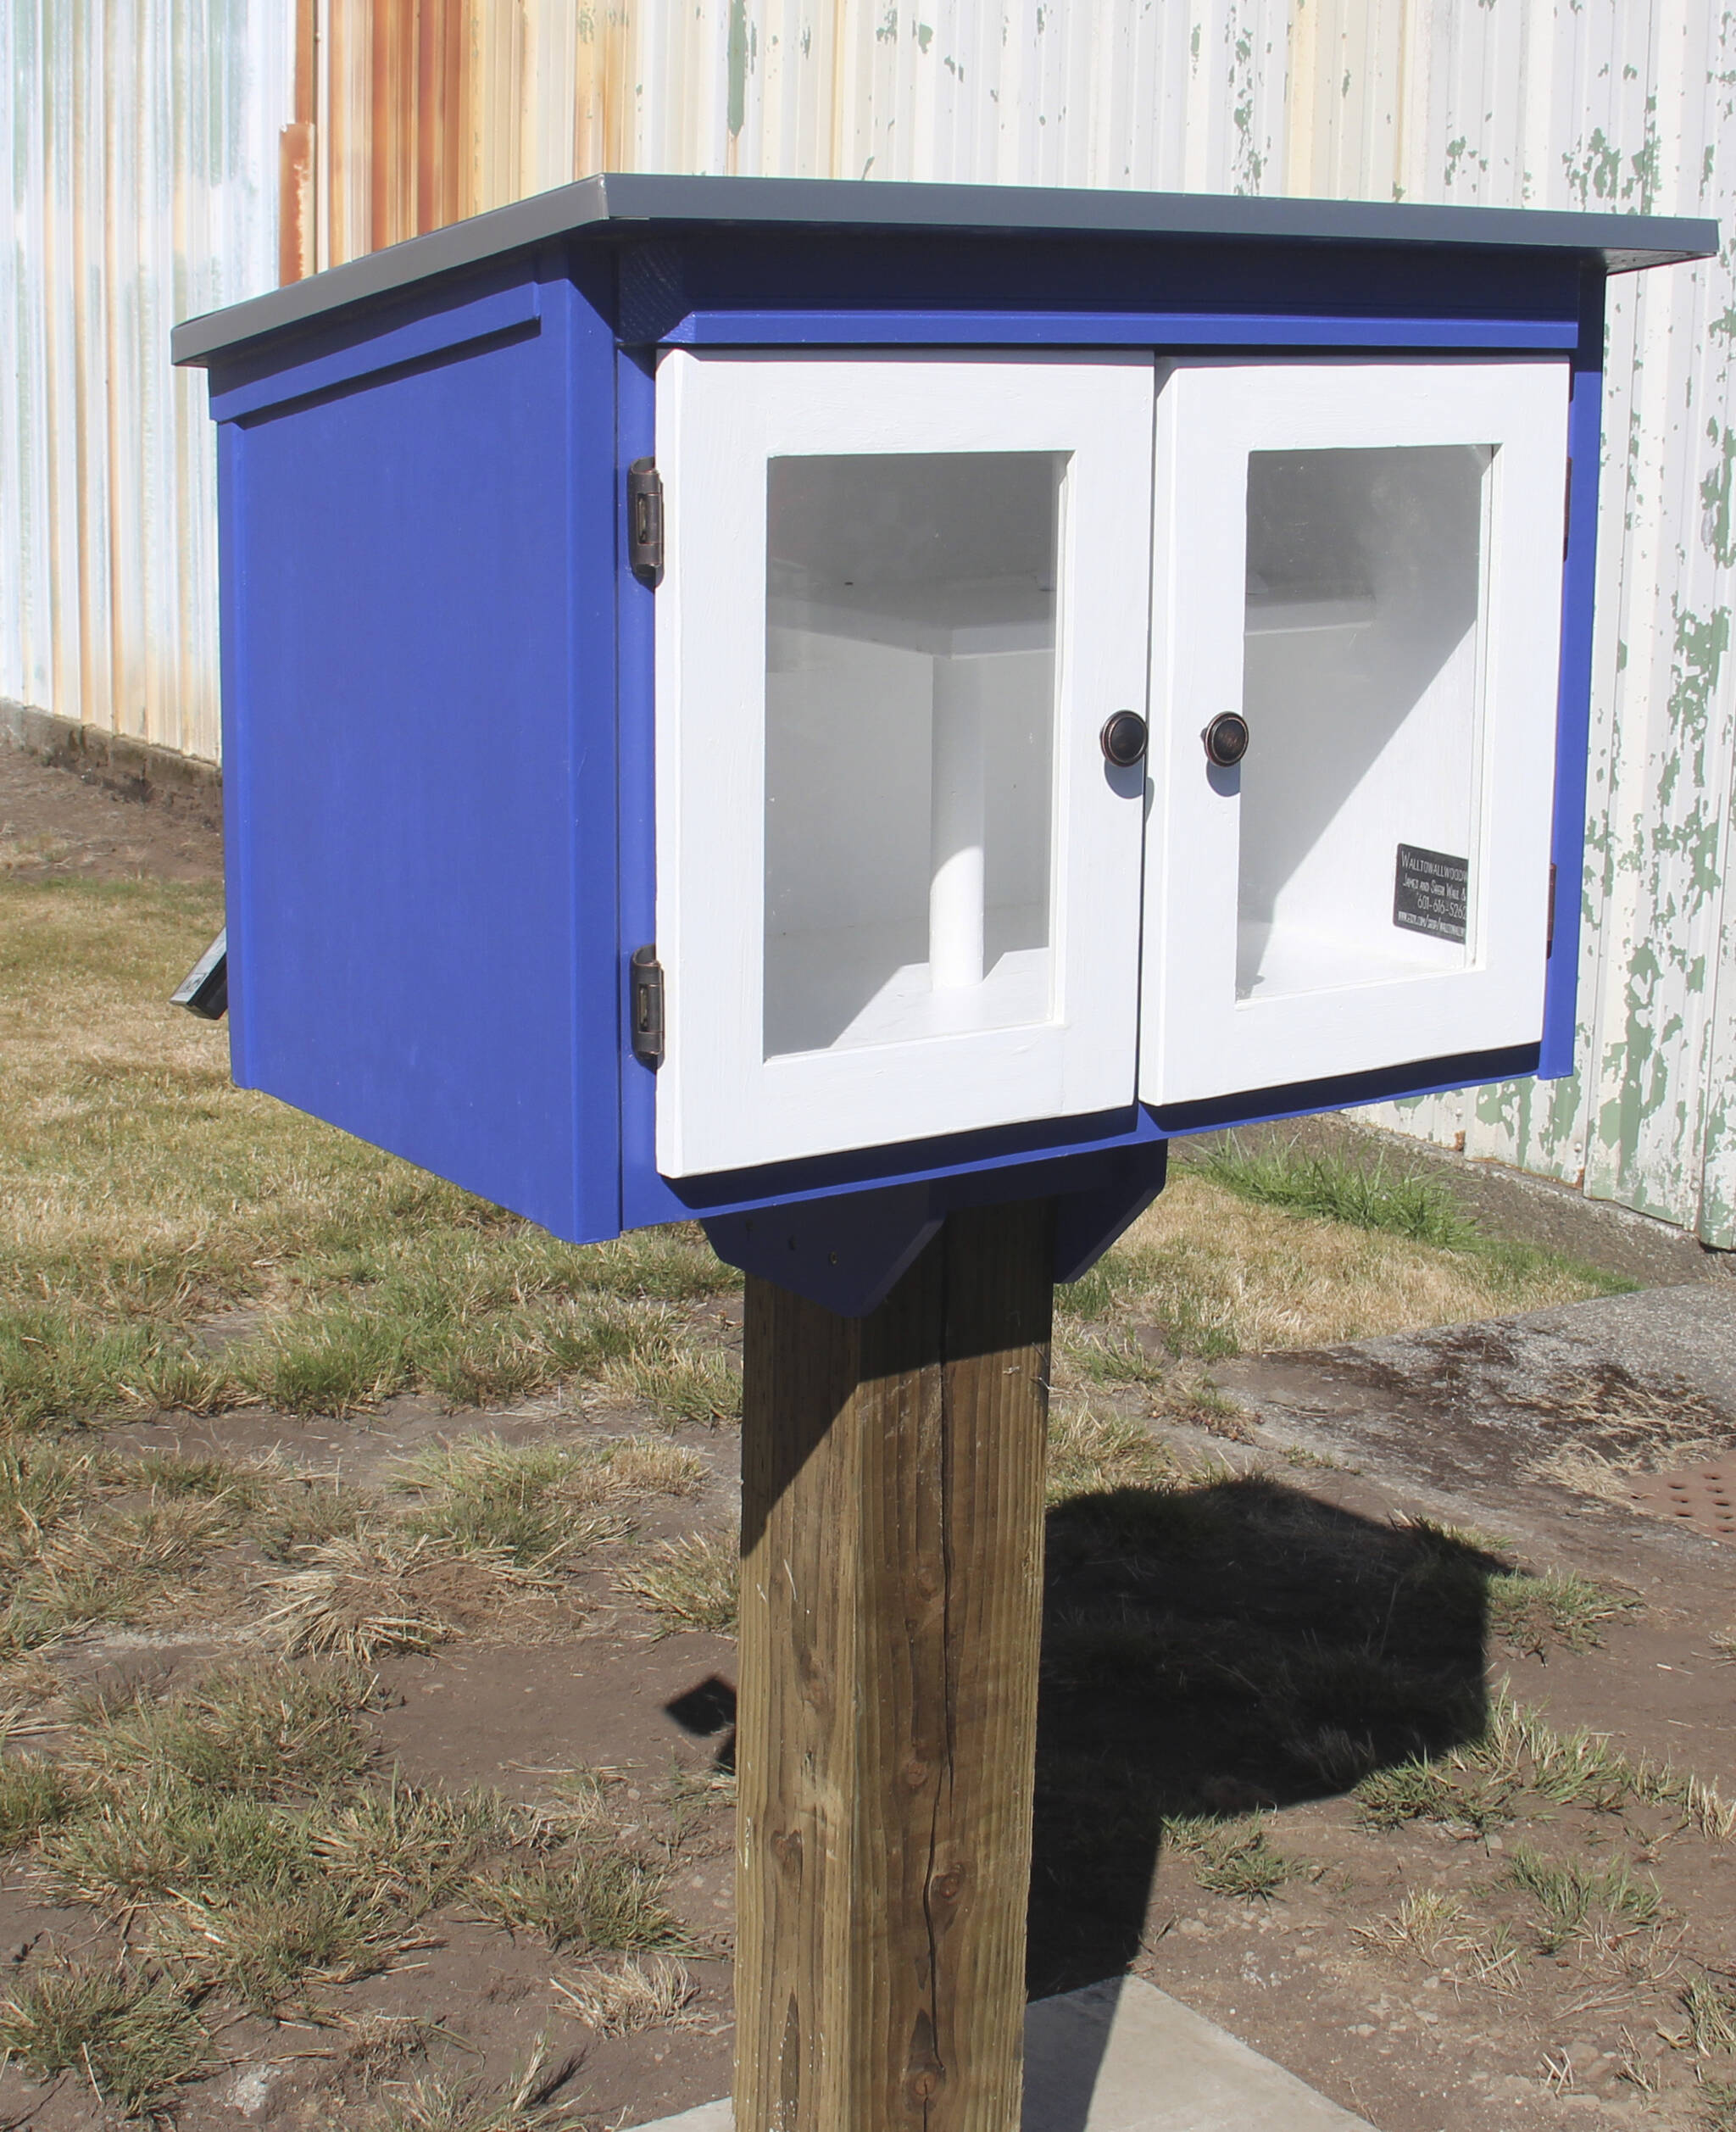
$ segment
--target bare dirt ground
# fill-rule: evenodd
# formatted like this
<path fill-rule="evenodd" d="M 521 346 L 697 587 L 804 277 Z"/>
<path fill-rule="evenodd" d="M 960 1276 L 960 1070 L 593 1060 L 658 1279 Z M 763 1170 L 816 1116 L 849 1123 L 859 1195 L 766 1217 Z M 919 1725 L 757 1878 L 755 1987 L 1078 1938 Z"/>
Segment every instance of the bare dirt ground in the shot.
<path fill-rule="evenodd" d="M 1032 1916 L 1031 1990 L 1038 1996 L 1132 1969 L 1217 2021 L 1388 2132 L 1736 2128 L 1736 1550 L 1628 1506 L 1626 1477 L 1736 1443 L 1736 1287 L 1695 1246 L 1599 1216 L 1565 1194 L 1544 1198 L 1538 1241 L 1664 1287 L 1444 1330 L 1240 1355 L 1196 1342 L 1177 1391 L 1174 1318 L 1107 1286 L 1060 1340 Z M 209 1413 L 142 1410 L 77 1433 L 120 1511 L 159 1495 L 127 1476 L 263 1472 L 271 1489 L 387 1502 L 418 1457 L 481 1435 L 517 1453 L 657 1440 L 693 1461 L 687 1492 L 647 1492 L 549 1588 L 488 1606 L 448 1590 L 441 1634 L 369 1662 L 366 1767 L 420 1795 L 492 1790 L 565 1842 L 579 1784 L 618 1845 L 656 1873 L 692 1996 L 632 2034 L 604 2034 L 573 1998 L 598 1962 L 522 1921 L 507 1929 L 468 1881 L 417 1915 L 382 1959 L 325 1976 L 303 1951 L 303 1984 L 274 2001 L 196 2000 L 214 2039 L 207 2069 L 147 2107 L 193 2132 L 242 2125 L 448 2132 L 641 2124 L 728 2089 L 733 1642 L 645 1604 L 630 1578 L 667 1543 L 733 1531 L 738 1439 L 727 1425 L 579 1384 L 471 1409 L 415 1391 L 343 1415 L 290 1412 L 262 1400 Z M 74 1631 L 13 1658 L 0 1685 L 8 1753 L 62 1755 L 74 1737 L 108 1744 L 129 1695 L 159 1710 L 231 1663 L 295 1671 L 261 1623 L 314 1528 L 278 1547 L 260 1516 L 221 1536 L 154 1614 Z M 0 862 L 13 880 L 214 877 L 214 816 L 141 806 L 0 751 Z M 62 1962 L 99 1965 L 144 1942 L 145 1911 L 56 1899 L 67 1883 L 25 1848 L 0 1877 L 0 2003 Z M 92 2132 L 125 2114 L 78 2061 L 45 2083 L 16 2061 L 0 2072 L 0 2125 Z M 738 1353 L 739 1296 L 727 1292 L 669 1305 L 680 1337 L 726 1364 Z M 1481 1172 L 1466 1197 L 1522 1232 L 1535 1187 Z M 211 1314 L 199 1337 L 214 1357 L 256 1335 L 253 1305 Z"/>
<path fill-rule="evenodd" d="M 89 879 L 131 879 L 142 877 L 179 882 L 210 881 L 222 877 L 220 799 L 217 787 L 177 788 L 145 803 L 92 777 L 46 765 L 0 742 L 0 879 L 42 879 L 66 875 Z"/>

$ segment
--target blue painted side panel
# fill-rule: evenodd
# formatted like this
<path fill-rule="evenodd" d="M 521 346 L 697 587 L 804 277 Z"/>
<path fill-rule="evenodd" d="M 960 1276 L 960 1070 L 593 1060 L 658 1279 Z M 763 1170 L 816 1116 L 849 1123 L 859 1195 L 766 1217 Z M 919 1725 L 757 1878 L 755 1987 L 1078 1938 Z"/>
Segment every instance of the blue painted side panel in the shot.
<path fill-rule="evenodd" d="M 1573 320 L 1341 317 L 1306 318 L 1248 313 L 954 312 L 858 311 L 810 312 L 746 310 L 692 312 L 664 337 L 675 346 L 1082 345 L 1177 348 L 1256 347 L 1561 351 L 1578 345 L 1578 326 Z"/>
<path fill-rule="evenodd" d="M 362 342 L 349 338 L 286 365 L 282 349 L 270 370 L 258 375 L 252 365 L 228 365 L 214 374 L 210 409 L 214 420 L 225 422 L 340 385 L 366 378 L 437 353 L 448 353 L 518 330 L 533 329 L 539 317 L 541 289 L 530 281 L 474 296 L 467 301 L 434 305 L 426 295 L 413 311 L 395 321 L 382 318 L 376 332 Z"/>
<path fill-rule="evenodd" d="M 1605 281 L 1602 274 L 1585 274 L 1579 348 L 1573 363 L 1569 430 L 1572 480 L 1567 520 L 1560 673 L 1556 772 L 1551 849 L 1555 873 L 1553 938 L 1546 973 L 1542 1044 L 1537 1071 L 1540 1077 L 1563 1077 L 1573 1072 L 1589 758 L 1595 552 L 1601 436 Z"/>
<path fill-rule="evenodd" d="M 458 348 L 243 421 L 231 443 L 236 575 L 247 618 L 231 710 L 238 748 L 231 760 L 232 911 L 245 1072 L 253 1084 L 572 1238 L 612 1235 L 619 1229 L 615 805 L 613 344 L 605 326 L 569 281 L 544 283 L 540 331 Z"/>

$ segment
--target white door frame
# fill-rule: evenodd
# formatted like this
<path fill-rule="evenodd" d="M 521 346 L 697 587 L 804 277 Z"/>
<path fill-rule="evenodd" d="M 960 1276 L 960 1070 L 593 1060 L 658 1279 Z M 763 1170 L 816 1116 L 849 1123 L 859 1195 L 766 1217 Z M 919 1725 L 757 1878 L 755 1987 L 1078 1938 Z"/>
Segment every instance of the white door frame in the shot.
<path fill-rule="evenodd" d="M 665 567 L 656 614 L 657 948 L 665 976 L 666 1057 L 658 1076 L 656 1160 L 665 1175 L 686 1176 L 1112 1109 L 1134 1100 L 1142 843 L 1140 776 L 1108 771 L 1096 736 L 1112 711 L 1146 710 L 1153 358 L 1138 351 L 939 354 L 673 350 L 661 357 L 657 378 L 658 463 L 665 489 Z M 1066 453 L 1057 594 L 1057 705 L 1050 898 L 1053 983 L 1050 1018 L 1027 1026 L 765 1058 L 762 1031 L 766 643 L 766 461 L 776 454 Z"/>

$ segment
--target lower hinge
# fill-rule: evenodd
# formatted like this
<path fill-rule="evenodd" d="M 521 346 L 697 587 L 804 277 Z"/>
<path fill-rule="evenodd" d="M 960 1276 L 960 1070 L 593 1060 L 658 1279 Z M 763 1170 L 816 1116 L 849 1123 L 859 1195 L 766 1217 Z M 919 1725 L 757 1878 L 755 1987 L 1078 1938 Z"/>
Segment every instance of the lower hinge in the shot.
<path fill-rule="evenodd" d="M 631 959 L 631 1021 L 632 1053 L 638 1061 L 654 1070 L 662 1064 L 665 1054 L 664 974 L 653 943 L 637 949 Z"/>
<path fill-rule="evenodd" d="M 633 576 L 654 590 L 662 579 L 664 565 L 664 512 L 663 486 L 654 459 L 644 458 L 633 461 L 627 472 L 628 560 Z"/>
<path fill-rule="evenodd" d="M 1557 870 L 1555 863 L 1551 862 L 1549 871 L 1545 955 L 1547 959 L 1552 954 L 1555 927 Z"/>

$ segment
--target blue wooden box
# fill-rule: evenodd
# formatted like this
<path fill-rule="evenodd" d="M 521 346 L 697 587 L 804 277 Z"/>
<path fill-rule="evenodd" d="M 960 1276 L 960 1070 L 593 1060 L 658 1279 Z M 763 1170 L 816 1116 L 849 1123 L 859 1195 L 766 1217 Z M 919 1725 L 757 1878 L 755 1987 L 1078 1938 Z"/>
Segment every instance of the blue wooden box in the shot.
<path fill-rule="evenodd" d="M 696 1216 L 722 1255 L 851 1313 L 871 1305 L 951 1207 L 1038 1195 L 1057 1198 L 1057 1278 L 1075 1278 L 1156 1192 L 1172 1134 L 1571 1067 L 1583 816 L 1605 276 L 1712 253 L 1715 225 L 1639 217 L 889 184 L 613 176 L 590 180 L 393 248 L 177 329 L 175 359 L 208 368 L 220 452 L 230 994 L 234 1077 L 581 1242 Z M 1263 1077 L 1193 1080 L 1186 1099 L 1124 1102 L 861 1148 L 841 1115 L 833 1146 L 774 1163 L 670 1177 L 657 1166 L 658 1075 L 631 1041 L 632 956 L 658 938 L 654 589 L 628 553 L 627 470 L 659 454 L 657 365 L 677 356 L 1010 355 L 1146 360 L 1205 396 L 1215 365 L 1555 364 L 1562 379 L 1567 491 L 1546 817 L 1558 897 L 1525 919 L 1542 1010 L 1497 1044 L 1430 1036 L 1427 1054 Z M 1425 933 L 1431 854 L 1410 854 L 1420 909 L 1392 922 Z M 1166 1041 L 1185 1048 L 1190 1008 L 1177 992 Z M 1148 889 L 1145 990 L 1159 989 Z M 1175 917 L 1177 967 L 1198 938 Z"/>

